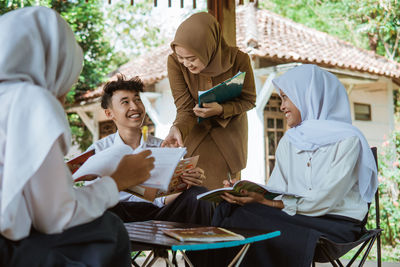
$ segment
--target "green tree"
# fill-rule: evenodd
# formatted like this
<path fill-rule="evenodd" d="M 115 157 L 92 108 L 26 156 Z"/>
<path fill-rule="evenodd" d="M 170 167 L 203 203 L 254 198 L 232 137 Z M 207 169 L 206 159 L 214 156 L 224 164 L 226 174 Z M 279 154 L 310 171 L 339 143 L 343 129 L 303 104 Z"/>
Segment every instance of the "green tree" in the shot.
<path fill-rule="evenodd" d="M 53 0 L 0 0 L 0 14 L 19 8 L 38 5 L 45 6 L 55 9 L 69 23 L 75 34 L 76 38 L 84 53 L 84 66 L 77 83 L 67 96 L 68 102 L 73 103 L 78 96 L 88 90 L 92 90 L 107 79 L 108 74 L 127 61 L 132 56 L 163 43 L 165 39 L 161 36 L 158 28 L 152 24 L 149 14 L 153 4 L 152 0 L 135 1 L 135 6 L 130 6 L 129 1 L 117 3 L 111 6 L 105 5 L 105 0 L 71 0 L 67 1 Z M 85 125 L 76 114 L 68 114 L 74 143 L 79 145 L 81 149 L 85 149 L 92 143 L 92 137 Z M 117 45 L 119 47 L 118 52 L 114 52 Z"/>
<path fill-rule="evenodd" d="M 140 1 L 135 1 L 135 5 L 130 5 L 129 2 L 117 2 L 105 8 L 105 14 L 106 18 L 105 25 L 105 33 L 109 37 L 113 47 L 117 50 L 119 54 L 127 58 L 131 58 L 160 45 L 165 43 L 166 38 L 162 34 L 156 24 L 153 17 L 150 16 L 154 3 L 152 0 L 144 0 Z"/>
<path fill-rule="evenodd" d="M 327 33 L 349 42 L 359 47 L 374 51 L 390 59 L 399 61 L 400 57 L 399 43 L 400 35 L 400 2 L 397 0 L 320 0 L 316 1 L 312 0 L 268 0 L 260 2 L 260 7 L 269 10 L 307 26 Z"/>
<path fill-rule="evenodd" d="M 76 38 L 84 53 L 84 63 L 82 72 L 79 77 L 78 81 L 69 93 L 67 97 L 69 102 L 74 102 L 75 96 L 87 91 L 95 88 L 106 79 L 107 74 L 128 59 L 120 56 L 116 56 L 105 34 L 102 8 L 103 0 L 90 0 L 87 2 L 83 0 L 69 1 L 49 0 L 9 0 L 0 2 L 0 14 L 22 7 L 39 5 L 46 6 L 55 10 L 67 21 L 73 30 Z M 92 143 L 92 137 L 89 132 L 80 119 L 76 114 L 69 114 L 68 118 L 70 123 L 74 143 L 79 144 L 82 150 Z"/>
<path fill-rule="evenodd" d="M 71 26 L 76 36 L 78 42 L 84 52 L 84 64 L 83 69 L 75 88 L 75 92 L 78 94 L 97 87 L 98 84 L 105 80 L 107 74 L 123 61 L 127 60 L 116 57 L 110 44 L 109 40 L 105 34 L 104 23 L 104 18 L 102 10 L 103 0 L 89 0 L 87 3 L 85 0 L 71 1 L 50 0 L 50 6 L 61 14 Z"/>
<path fill-rule="evenodd" d="M 359 1 L 361 0 L 351 1 L 348 0 L 350 8 L 353 12 L 349 14 L 349 17 L 355 21 L 357 25 L 357 29 L 362 33 L 368 36 L 369 44 L 371 50 L 375 51 L 379 54 L 384 55 L 389 59 L 399 61 L 400 57 L 399 40 L 400 42 L 400 2 L 396 0 L 389 0 L 377 1 L 367 0 Z"/>

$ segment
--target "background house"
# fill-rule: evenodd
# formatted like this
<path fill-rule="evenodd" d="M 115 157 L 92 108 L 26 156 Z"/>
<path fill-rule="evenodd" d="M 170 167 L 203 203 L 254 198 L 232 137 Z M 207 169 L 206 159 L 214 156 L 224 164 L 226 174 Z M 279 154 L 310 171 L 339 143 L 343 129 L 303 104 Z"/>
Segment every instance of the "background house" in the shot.
<path fill-rule="evenodd" d="M 357 48 L 350 44 L 329 35 L 304 26 L 265 10 L 258 10 L 254 5 L 250 4 L 236 8 L 236 44 L 241 50 L 250 54 L 255 75 L 257 95 L 257 107 L 249 112 L 249 155 L 247 168 L 242 173 L 243 178 L 262 183 L 267 179 L 274 166 L 276 145 L 286 129 L 285 117 L 279 110 L 280 101 L 271 83 L 273 79 L 296 65 L 308 63 L 317 64 L 336 75 L 346 87 L 349 96 L 354 123 L 365 135 L 371 145 L 380 145 L 384 139 L 394 128 L 393 90 L 398 90 L 400 83 L 400 64 L 389 60 L 370 51 Z M 167 76 L 166 59 L 171 50 L 167 44 L 130 61 L 115 71 L 125 74 L 127 77 L 140 76 L 146 87 L 142 98 L 146 107 L 148 118 L 147 123 L 153 126 L 153 133 L 160 138 L 165 137 L 175 116 L 175 110 Z M 92 133 L 95 141 L 115 130 L 113 123 L 107 120 L 99 104 L 100 88 L 82 95 L 76 104 L 68 108 L 67 112 L 76 112 L 82 119 Z"/>

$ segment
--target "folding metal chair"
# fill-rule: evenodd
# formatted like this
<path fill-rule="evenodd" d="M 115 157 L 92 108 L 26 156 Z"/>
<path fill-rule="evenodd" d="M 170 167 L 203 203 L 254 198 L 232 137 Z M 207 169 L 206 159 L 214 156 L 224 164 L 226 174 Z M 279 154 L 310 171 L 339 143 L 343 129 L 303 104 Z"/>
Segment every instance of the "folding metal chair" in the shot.
<path fill-rule="evenodd" d="M 357 266 L 363 266 L 375 241 L 377 240 L 377 266 L 381 267 L 381 242 L 380 237 L 382 230 L 380 227 L 379 195 L 379 190 L 377 190 L 375 196 L 375 211 L 376 227 L 375 229 L 367 230 L 363 234 L 359 239 L 353 242 L 345 243 L 337 243 L 330 240 L 328 238 L 322 237 L 318 240 L 317 245 L 315 252 L 312 266 L 315 267 L 315 262 L 330 262 L 334 267 L 340 266 L 344 266 L 341 262 L 339 258 L 348 253 L 352 249 L 360 245 L 361 245 L 359 249 L 346 266 L 351 266 L 359 255 L 364 251 L 360 264 Z M 377 167 L 378 167 L 377 158 L 377 147 L 372 147 L 371 149 L 373 153 Z M 363 221 L 363 227 L 366 223 L 368 218 L 368 213 Z M 367 249 L 365 251 L 364 250 L 367 245 Z"/>

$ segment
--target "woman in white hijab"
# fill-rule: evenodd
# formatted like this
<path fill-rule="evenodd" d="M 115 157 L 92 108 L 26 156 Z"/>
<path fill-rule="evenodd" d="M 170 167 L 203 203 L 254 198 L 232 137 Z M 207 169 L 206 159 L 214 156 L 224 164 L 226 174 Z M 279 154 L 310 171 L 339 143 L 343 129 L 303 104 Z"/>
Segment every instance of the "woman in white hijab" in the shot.
<path fill-rule="evenodd" d="M 223 198 L 227 201 L 220 204 L 215 213 L 212 224 L 216 226 L 271 230 L 281 230 L 281 236 L 252 246 L 243 262 L 245 266 L 311 266 L 317 240 L 322 234 L 337 242 L 350 242 L 356 240 L 363 233 L 368 207 L 377 188 L 377 170 L 373 155 L 362 133 L 351 124 L 351 116 L 348 98 L 344 87 L 334 75 L 314 65 L 303 65 L 290 70 L 280 77 L 272 80 L 282 99 L 281 109 L 285 114 L 289 129 L 280 141 L 276 153 L 275 167 L 267 184 L 271 188 L 297 195 L 297 197 L 282 195 L 272 200 L 266 199 L 260 194 L 243 191 L 241 198 L 226 194 Z M 230 250 L 214 253 L 208 260 L 216 262 L 218 266 L 225 264 L 234 251 Z M 201 259 L 196 255 L 193 261 L 200 263 Z"/>
<path fill-rule="evenodd" d="M 70 171 L 64 163 L 64 157 L 70 145 L 70 131 L 61 102 L 78 77 L 82 67 L 82 53 L 68 24 L 53 10 L 42 7 L 29 7 L 7 13 L 0 17 L 0 198 L 0 266 L 111 266 L 130 266 L 128 236 L 120 220 L 109 212 L 103 212 L 118 202 L 118 191 L 140 183 L 147 179 L 153 166 L 154 158 L 147 158 L 150 152 L 124 157 L 114 173 L 85 188 L 74 188 Z M 133 165 L 137 168 L 126 168 Z"/>

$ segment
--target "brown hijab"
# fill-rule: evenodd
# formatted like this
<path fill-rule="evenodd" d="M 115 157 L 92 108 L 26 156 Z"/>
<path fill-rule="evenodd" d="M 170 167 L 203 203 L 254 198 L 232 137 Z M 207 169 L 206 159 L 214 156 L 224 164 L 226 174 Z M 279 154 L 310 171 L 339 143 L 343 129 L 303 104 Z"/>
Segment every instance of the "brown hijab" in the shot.
<path fill-rule="evenodd" d="M 183 47 L 191 52 L 200 59 L 201 62 L 206 65 L 205 69 L 201 71 L 201 74 L 209 75 L 213 77 L 223 73 L 230 69 L 234 64 L 238 49 L 237 47 L 232 47 L 228 46 L 222 35 L 222 31 L 220 25 L 213 16 L 205 12 L 203 12 L 194 14 L 181 23 L 176 32 L 174 40 L 171 43 L 171 47 L 174 52 L 177 45 Z"/>

